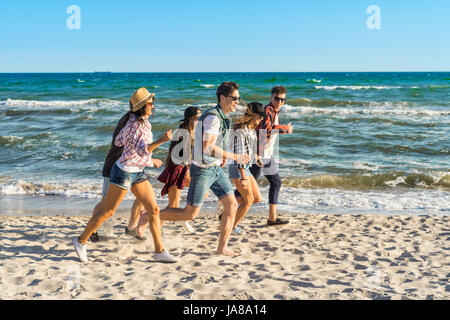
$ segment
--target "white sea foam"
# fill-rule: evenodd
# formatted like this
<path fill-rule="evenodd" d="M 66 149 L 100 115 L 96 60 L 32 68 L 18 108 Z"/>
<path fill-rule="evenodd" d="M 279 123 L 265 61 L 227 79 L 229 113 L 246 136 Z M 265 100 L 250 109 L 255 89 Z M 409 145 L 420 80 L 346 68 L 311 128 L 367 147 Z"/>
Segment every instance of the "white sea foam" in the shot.
<path fill-rule="evenodd" d="M 335 189 L 310 189 L 283 187 L 280 197 L 279 210 L 297 213 L 326 213 L 330 214 L 353 213 L 404 214 L 408 213 L 417 214 L 441 214 L 450 215 L 450 193 L 442 190 L 421 190 L 401 189 L 385 191 L 359 191 Z M 23 195 L 38 196 L 60 196 L 68 198 L 85 199 L 101 199 L 102 180 L 85 180 L 74 183 L 67 182 L 63 183 L 30 183 L 22 181 L 14 182 L 10 181 L 0 185 L 0 195 L 5 196 Z M 267 206 L 269 186 L 260 186 L 263 200 L 257 207 L 259 211 Z M 159 191 L 162 186 L 158 181 L 152 181 L 157 200 L 162 201 Z M 205 206 L 212 206 L 218 200 L 211 192 L 206 201 Z M 185 202 L 188 188 L 182 191 L 181 200 Z M 131 200 L 135 198 L 130 191 L 125 199 Z M 402 182 L 401 177 L 392 182 L 393 186 Z"/>
<path fill-rule="evenodd" d="M 335 86 L 315 86 L 315 89 L 334 90 L 340 89 L 349 90 L 367 90 L 374 89 L 378 90 L 389 89 L 398 89 L 403 87 L 395 86 L 356 86 L 358 85 L 351 86 L 341 85 L 337 85 Z"/>
<path fill-rule="evenodd" d="M 109 106 L 107 105 L 115 106 L 123 104 L 123 102 L 115 100 L 105 99 L 98 99 L 76 100 L 55 100 L 47 101 L 29 100 L 11 99 L 9 98 L 5 101 L 0 101 L 0 107 L 4 107 L 8 108 L 10 107 L 31 108 L 34 110 L 43 107 L 46 109 L 53 108 L 62 108 L 84 106 Z"/>
<path fill-rule="evenodd" d="M 7 144 L 12 143 L 17 141 L 21 141 L 25 138 L 18 136 L 0 136 L 0 141 L 7 143 Z"/>
<path fill-rule="evenodd" d="M 216 87 L 216 85 L 212 84 L 200 84 L 201 87 L 208 88 Z"/>
<path fill-rule="evenodd" d="M 283 188 L 283 192 L 280 198 L 281 203 L 279 205 L 280 210 L 301 213 L 326 213 L 330 214 L 351 213 L 402 214 L 410 213 L 413 214 L 429 214 L 450 215 L 450 193 L 438 190 L 430 191 L 408 191 L 370 192 L 330 189 L 313 189 Z M 263 201 L 267 201 L 268 186 L 261 189 L 263 196 Z"/>
<path fill-rule="evenodd" d="M 300 117 L 306 114 L 326 114 L 338 116 L 366 115 L 370 116 L 374 115 L 383 116 L 410 117 L 428 117 L 432 118 L 435 117 L 450 116 L 450 110 L 432 110 L 418 107 L 416 108 L 408 107 L 407 103 L 371 102 L 367 106 L 348 107 L 322 107 L 300 106 L 293 106 L 288 104 L 283 107 L 283 112 L 288 112 L 290 117 Z"/>
<path fill-rule="evenodd" d="M 195 106 L 202 108 L 207 107 L 215 107 L 217 104 L 217 102 L 211 102 L 209 103 L 204 103 L 196 104 Z M 186 105 L 182 105 L 185 106 L 191 106 L 191 104 L 184 104 Z"/>
<path fill-rule="evenodd" d="M 356 161 L 357 162 L 353 162 L 352 164 L 355 169 L 364 170 L 374 171 L 379 169 L 379 166 L 368 162 L 364 162 Z"/>

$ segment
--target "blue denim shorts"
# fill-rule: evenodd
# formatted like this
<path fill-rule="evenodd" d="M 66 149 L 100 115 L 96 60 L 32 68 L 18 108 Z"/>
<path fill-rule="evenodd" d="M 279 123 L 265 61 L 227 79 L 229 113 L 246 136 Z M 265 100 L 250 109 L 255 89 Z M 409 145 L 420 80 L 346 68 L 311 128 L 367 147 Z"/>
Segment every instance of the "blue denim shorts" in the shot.
<path fill-rule="evenodd" d="M 224 170 L 218 166 L 214 166 L 206 168 L 201 168 L 191 163 L 190 170 L 191 181 L 187 196 L 187 204 L 197 207 L 201 206 L 205 197 L 206 193 L 209 189 L 220 199 L 229 194 L 233 194 L 233 188 Z"/>
<path fill-rule="evenodd" d="M 137 183 L 144 181 L 148 179 L 148 175 L 145 169 L 141 172 L 131 173 L 124 171 L 117 166 L 115 163 L 111 170 L 109 182 L 111 184 L 113 184 L 123 189 L 130 190 L 131 186 Z"/>
<path fill-rule="evenodd" d="M 232 163 L 228 165 L 228 170 L 229 178 L 232 179 L 239 179 L 241 178 L 238 167 L 237 166 L 235 163 Z M 244 168 L 246 177 L 251 175 L 250 169 L 249 171 L 249 166 L 245 166 Z"/>

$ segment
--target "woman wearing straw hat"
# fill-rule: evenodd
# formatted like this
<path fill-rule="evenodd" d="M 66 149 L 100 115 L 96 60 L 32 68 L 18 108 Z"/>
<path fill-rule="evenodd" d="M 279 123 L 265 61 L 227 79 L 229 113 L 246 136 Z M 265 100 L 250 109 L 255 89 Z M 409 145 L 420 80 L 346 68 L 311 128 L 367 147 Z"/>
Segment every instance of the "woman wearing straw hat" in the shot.
<path fill-rule="evenodd" d="M 130 188 L 134 195 L 144 206 L 148 214 L 149 226 L 153 239 L 155 250 L 154 259 L 163 262 L 175 262 L 179 260 L 171 255 L 163 248 L 160 227 L 159 209 L 153 189 L 147 178 L 143 168 L 155 166 L 151 155 L 152 151 L 160 145 L 170 140 L 172 135 L 171 129 L 167 131 L 161 138 L 154 142 L 148 117 L 152 114 L 154 98 L 154 94 L 149 93 L 147 89 L 141 88 L 134 92 L 130 99 L 129 119 L 126 125 L 115 138 L 115 145 L 124 147 L 122 154 L 113 167 L 110 174 L 110 184 L 101 209 L 93 214 L 80 237 L 73 238 L 73 243 L 80 259 L 83 263 L 87 263 L 86 243 L 91 234 L 97 230 L 108 218 L 112 217 L 117 208 L 124 198 Z"/>

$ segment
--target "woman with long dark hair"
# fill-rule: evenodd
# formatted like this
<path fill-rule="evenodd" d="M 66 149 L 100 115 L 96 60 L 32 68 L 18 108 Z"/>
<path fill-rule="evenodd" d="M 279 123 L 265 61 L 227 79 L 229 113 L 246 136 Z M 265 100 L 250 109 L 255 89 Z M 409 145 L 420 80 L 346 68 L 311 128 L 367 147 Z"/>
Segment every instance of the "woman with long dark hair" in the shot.
<path fill-rule="evenodd" d="M 168 193 L 169 202 L 168 207 L 175 208 L 179 208 L 180 195 L 185 186 L 189 187 L 190 183 L 190 177 L 189 170 L 191 159 L 191 153 L 194 140 L 194 133 L 198 120 L 201 115 L 201 109 L 198 107 L 191 107 L 185 108 L 184 117 L 180 122 L 179 129 L 183 129 L 185 133 L 189 133 L 189 143 L 182 137 L 188 135 L 181 135 L 179 141 L 172 141 L 169 148 L 169 153 L 166 162 L 166 168 L 158 178 L 159 181 L 165 184 L 161 191 L 161 197 Z M 194 230 L 187 221 L 182 221 L 184 228 L 189 232 L 194 232 Z M 175 147 L 181 143 L 188 143 L 180 151 L 176 152 Z M 176 164 L 173 162 L 172 157 L 177 160 L 181 160 Z M 189 154 L 184 154 L 185 149 Z"/>

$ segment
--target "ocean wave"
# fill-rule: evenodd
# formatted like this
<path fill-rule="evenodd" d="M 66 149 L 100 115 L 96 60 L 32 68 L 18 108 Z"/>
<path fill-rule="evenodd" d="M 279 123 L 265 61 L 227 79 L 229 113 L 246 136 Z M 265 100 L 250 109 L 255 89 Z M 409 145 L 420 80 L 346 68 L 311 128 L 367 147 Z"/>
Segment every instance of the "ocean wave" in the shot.
<path fill-rule="evenodd" d="M 375 102 L 371 102 L 366 105 L 356 107 L 342 108 L 335 107 L 333 108 L 321 108 L 313 106 L 298 106 L 287 104 L 284 106 L 284 110 L 288 113 L 289 117 L 300 117 L 306 114 L 327 114 L 339 116 L 364 115 L 371 116 L 385 116 L 408 117 L 437 117 L 450 116 L 450 110 L 432 110 L 419 107 L 415 108 L 409 108 L 409 103 Z"/>
<path fill-rule="evenodd" d="M 84 179 L 72 181 L 60 182 L 32 182 L 20 180 L 16 181 L 5 178 L 6 182 L 0 185 L 0 195 L 9 195 L 46 196 L 58 196 L 70 198 L 95 199 L 100 199 L 102 196 L 103 179 Z M 152 185 L 161 188 L 163 185 L 156 180 L 156 172 L 152 180 Z M 128 192 L 125 199 L 134 199 L 132 192 Z M 158 197 L 159 193 L 160 192 L 156 192 Z"/>
<path fill-rule="evenodd" d="M 296 98 L 288 99 L 287 103 L 284 107 L 295 106 L 355 106 L 376 106 L 391 107 L 393 106 L 398 107 L 402 107 L 413 106 L 414 104 L 410 102 L 400 101 L 387 101 L 383 102 L 369 101 L 342 100 L 338 100 L 325 98 L 321 99 L 311 99 L 302 97 L 304 98 Z"/>
<path fill-rule="evenodd" d="M 333 214 L 381 214 L 385 215 L 394 214 L 431 214 L 446 215 L 450 214 L 450 193 L 439 190 L 420 190 L 374 191 L 364 191 L 329 189 L 300 189 L 285 187 L 277 208 L 281 212 L 322 213 Z M 263 200 L 266 192 L 266 190 L 262 190 Z"/>
<path fill-rule="evenodd" d="M 293 187 L 284 183 L 278 207 L 280 212 L 324 213 L 333 214 L 347 213 L 360 214 L 368 213 L 393 214 L 415 213 L 420 214 L 450 214 L 450 194 L 447 190 L 415 188 L 392 188 L 385 190 L 365 190 L 322 187 L 323 188 L 299 187 Z M 33 197 L 56 196 L 71 199 L 95 199 L 99 200 L 101 197 L 102 179 L 60 183 L 43 182 L 36 183 L 21 181 L 0 183 L 0 196 L 29 196 Z M 260 186 L 263 198 L 261 203 L 254 206 L 251 210 L 263 208 L 267 205 L 269 188 L 265 183 Z M 161 198 L 159 190 L 163 185 L 152 178 L 152 184 L 155 189 L 155 195 L 158 202 L 167 201 L 167 198 Z M 211 192 L 205 201 L 205 207 L 214 208 L 217 199 Z M 186 201 L 187 187 L 181 193 L 181 201 Z M 134 199 L 133 193 L 128 192 L 125 199 L 130 200 Z"/>
<path fill-rule="evenodd" d="M 312 79 L 307 79 L 306 82 L 311 83 L 321 83 L 322 80 Z"/>
<path fill-rule="evenodd" d="M 450 172 L 435 172 L 431 173 L 411 172 L 407 173 L 403 172 L 388 172 L 390 173 L 370 174 L 359 174 L 339 175 L 323 174 L 310 177 L 295 177 L 291 176 L 283 179 L 283 185 L 295 188 L 313 188 L 326 189 L 330 188 L 348 190 L 379 190 L 397 188 L 413 188 L 436 189 L 450 190 Z M 374 168 L 365 164 L 363 169 L 360 164 L 358 169 L 366 170 L 368 169 L 373 170 Z"/>
<path fill-rule="evenodd" d="M 12 145 L 22 144 L 24 141 L 24 137 L 12 136 L 0 136 L 0 146 L 14 146 Z"/>
<path fill-rule="evenodd" d="M 218 85 L 210 84 L 200 84 L 201 87 L 208 88 L 216 87 Z"/>
<path fill-rule="evenodd" d="M 394 89 L 399 89 L 403 87 L 397 86 L 369 86 L 355 85 L 351 86 L 345 85 L 336 85 L 334 86 L 315 86 L 315 89 L 322 89 L 331 91 L 336 90 L 375 90 Z"/>
<path fill-rule="evenodd" d="M 101 198 L 102 184 L 84 183 L 51 183 L 45 182 L 41 183 L 37 183 L 22 181 L 18 181 L 16 182 L 9 182 L 0 186 L 0 195 L 26 195 L 49 196 L 63 196 L 67 197 L 76 196 L 82 198 Z"/>
<path fill-rule="evenodd" d="M 100 107 L 105 106 L 117 106 L 125 103 L 120 101 L 107 99 L 98 99 L 76 100 L 52 100 L 48 101 L 30 100 L 23 100 L 9 99 L 4 101 L 0 101 L 0 108 L 9 108 L 13 107 L 16 108 L 18 107 L 22 109 L 25 108 L 30 108 L 34 110 L 41 108 L 46 108 L 44 109 L 53 108 L 55 109 L 60 108 L 64 108 L 86 106 L 96 106 Z"/>

